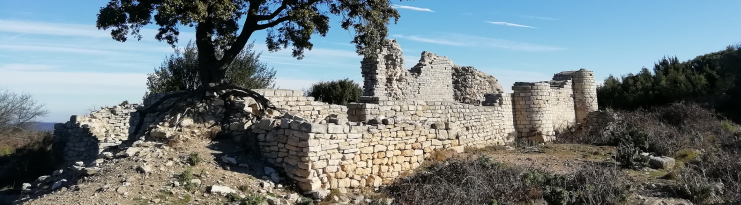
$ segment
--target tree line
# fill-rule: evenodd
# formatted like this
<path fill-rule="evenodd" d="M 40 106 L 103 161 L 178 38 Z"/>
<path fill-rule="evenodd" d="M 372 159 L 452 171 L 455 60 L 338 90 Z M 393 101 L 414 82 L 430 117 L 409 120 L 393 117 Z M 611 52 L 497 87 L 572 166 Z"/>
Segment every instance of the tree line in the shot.
<path fill-rule="evenodd" d="M 741 61 L 741 44 L 726 47 L 726 49 L 698 56 L 691 60 L 681 61 L 676 57 L 664 57 L 654 64 L 652 71 L 645 67 L 635 74 L 631 73 L 618 77 L 610 75 L 605 79 L 604 84 L 597 89 L 599 107 L 604 108 L 631 110 L 659 106 L 681 101 L 699 103 L 709 108 L 713 108 L 721 114 L 737 122 L 741 121 L 741 110 L 736 108 L 736 103 L 741 101 L 741 77 Z"/>

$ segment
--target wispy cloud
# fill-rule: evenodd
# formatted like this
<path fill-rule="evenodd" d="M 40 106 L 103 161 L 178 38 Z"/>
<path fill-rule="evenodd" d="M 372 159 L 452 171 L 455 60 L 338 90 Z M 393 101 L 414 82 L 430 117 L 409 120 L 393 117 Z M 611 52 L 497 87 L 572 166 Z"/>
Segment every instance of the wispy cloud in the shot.
<path fill-rule="evenodd" d="M 459 42 L 456 41 L 451 39 L 431 38 L 427 38 L 418 36 L 414 36 L 400 35 L 394 34 L 393 37 L 406 39 L 414 41 L 429 43 L 444 45 L 457 46 L 465 46 L 465 43 Z"/>
<path fill-rule="evenodd" d="M 111 38 L 110 30 L 98 30 L 94 24 L 81 24 L 59 23 L 28 21 L 8 20 L 0 19 L 0 32 L 4 32 L 26 34 L 38 34 L 43 35 L 66 36 L 92 37 L 97 38 Z M 148 40 L 155 41 L 154 36 L 158 31 L 154 29 L 141 29 L 140 33 L 143 35 L 142 40 Z M 196 35 L 193 33 L 181 31 L 179 37 L 181 40 L 191 38 Z"/>
<path fill-rule="evenodd" d="M 91 49 L 78 48 L 64 47 L 46 46 L 25 45 L 0 45 L 0 50 L 24 51 L 30 51 L 53 52 L 74 53 L 87 54 L 102 55 L 109 54 L 113 53 L 110 51 Z"/>
<path fill-rule="evenodd" d="M 58 67 L 58 66 L 53 65 L 49 65 L 29 64 L 3 64 L 5 65 L 0 65 L 0 71 L 46 71 L 51 70 Z"/>
<path fill-rule="evenodd" d="M 428 8 L 424 8 L 409 6 L 394 4 L 391 5 L 392 8 L 401 9 L 405 9 L 418 11 L 433 12 L 435 12 Z"/>
<path fill-rule="evenodd" d="M 499 39 L 489 38 L 469 35 L 461 34 L 448 34 L 445 35 L 434 37 L 409 36 L 403 35 L 392 35 L 393 37 L 406 39 L 414 41 L 453 46 L 476 47 L 485 47 L 506 49 L 513 50 L 537 52 L 540 51 L 553 51 L 564 50 L 564 48 L 521 42 Z"/>
<path fill-rule="evenodd" d="M 534 19 L 547 20 L 557 20 L 559 19 L 545 17 L 541 17 L 528 15 L 521 15 L 521 17 Z"/>
<path fill-rule="evenodd" d="M 515 27 L 532 28 L 536 28 L 534 27 L 525 25 L 517 24 L 506 22 L 499 22 L 485 21 L 488 23 L 496 25 L 500 25 L 507 26 Z"/>

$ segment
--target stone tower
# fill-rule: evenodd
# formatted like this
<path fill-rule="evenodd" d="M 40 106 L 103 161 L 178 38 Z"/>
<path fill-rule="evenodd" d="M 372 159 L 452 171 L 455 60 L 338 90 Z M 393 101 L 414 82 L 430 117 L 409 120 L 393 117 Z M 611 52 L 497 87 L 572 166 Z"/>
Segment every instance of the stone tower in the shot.
<path fill-rule="evenodd" d="M 593 72 L 583 68 L 572 73 L 573 81 L 574 107 L 576 114 L 576 119 L 578 123 L 583 123 L 589 113 L 598 110 L 597 94 L 596 90 L 596 86 Z"/>
<path fill-rule="evenodd" d="M 551 108 L 548 101 L 551 97 L 551 90 L 549 82 L 537 82 L 533 83 L 523 82 L 516 82 L 512 88 L 514 92 L 513 96 L 515 129 L 519 138 L 525 138 L 539 142 L 553 141 L 554 135 L 553 124 L 551 114 Z"/>

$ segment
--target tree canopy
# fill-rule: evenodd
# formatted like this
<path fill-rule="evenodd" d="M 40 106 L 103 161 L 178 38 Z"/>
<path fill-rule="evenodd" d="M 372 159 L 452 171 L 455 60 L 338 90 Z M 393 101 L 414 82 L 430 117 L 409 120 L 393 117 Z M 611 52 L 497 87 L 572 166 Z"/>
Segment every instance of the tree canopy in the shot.
<path fill-rule="evenodd" d="M 203 84 L 212 83 L 221 84 L 224 80 L 227 67 L 244 47 L 254 32 L 260 30 L 268 30 L 266 41 L 269 51 L 276 51 L 292 45 L 292 56 L 298 59 L 303 59 L 305 49 L 312 49 L 311 37 L 314 33 L 325 37 L 330 27 L 330 15 L 341 17 L 340 26 L 346 30 L 353 29 L 356 34 L 352 41 L 356 46 L 356 52 L 360 55 L 375 53 L 380 47 L 380 43 L 387 35 L 389 22 L 393 17 L 395 24 L 400 16 L 397 10 L 391 7 L 390 0 L 366 0 L 362 1 L 348 0 L 111 0 L 106 6 L 101 8 L 97 18 L 97 29 L 111 29 L 111 38 L 125 43 L 129 35 L 142 39 L 141 28 L 154 22 L 159 28 L 155 38 L 160 41 L 165 41 L 174 47 L 177 42 L 180 31 L 179 25 L 195 27 L 195 40 L 198 50 L 199 68 L 202 72 L 200 77 Z M 224 50 L 223 55 L 217 57 L 216 50 Z"/>
<path fill-rule="evenodd" d="M 699 56 L 693 59 L 682 62 L 675 57 L 664 57 L 654 64 L 653 72 L 645 67 L 636 74 L 630 73 L 619 78 L 611 75 L 605 80 L 604 85 L 598 88 L 598 101 L 601 107 L 606 107 L 629 110 L 664 105 L 675 102 L 690 101 L 704 104 L 715 109 L 726 116 L 738 122 L 741 121 L 741 112 L 736 107 L 741 98 L 741 51 L 741 45 L 737 46 L 730 46 L 723 50 Z"/>

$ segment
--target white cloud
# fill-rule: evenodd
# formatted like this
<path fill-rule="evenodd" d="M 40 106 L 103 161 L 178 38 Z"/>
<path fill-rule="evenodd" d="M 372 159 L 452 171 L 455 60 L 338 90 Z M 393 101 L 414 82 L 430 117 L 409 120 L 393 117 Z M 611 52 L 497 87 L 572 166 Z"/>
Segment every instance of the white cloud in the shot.
<path fill-rule="evenodd" d="M 100 50 L 95 49 L 77 48 L 65 47 L 47 46 L 25 45 L 0 45 L 0 49 L 4 50 L 23 51 L 31 51 L 54 52 L 73 53 L 90 54 L 101 55 L 110 54 L 114 54 L 110 51 Z"/>
<path fill-rule="evenodd" d="M 498 25 L 509 26 L 514 27 L 531 28 L 535 28 L 535 27 L 523 25 L 511 23 L 505 22 L 498 22 L 486 21 L 486 22 L 491 24 Z"/>
<path fill-rule="evenodd" d="M 499 48 L 513 50 L 537 52 L 538 51 L 553 51 L 564 50 L 564 48 L 521 42 L 499 39 L 489 38 L 469 35 L 461 34 L 450 34 L 442 36 L 432 37 L 409 36 L 401 35 L 392 35 L 393 37 L 402 38 L 414 41 L 446 45 L 454 46 L 477 47 L 484 47 Z"/>
<path fill-rule="evenodd" d="M 391 8 L 401 9 L 405 9 L 418 11 L 433 12 L 435 12 L 428 8 L 424 8 L 409 6 L 394 4 L 392 4 Z"/>
<path fill-rule="evenodd" d="M 8 20 L 0 19 L 0 32 L 5 32 L 27 34 L 39 34 L 43 35 L 66 36 L 92 37 L 98 38 L 111 38 L 110 30 L 98 30 L 94 24 L 81 24 L 59 23 L 28 21 Z M 158 31 L 154 29 L 141 28 L 140 32 L 143 36 L 142 40 L 155 41 L 154 36 Z M 180 31 L 179 39 L 185 39 L 192 38 L 196 34 L 189 32 L 184 32 Z M 132 38 L 131 38 L 128 40 L 137 40 Z"/>
<path fill-rule="evenodd" d="M 545 17 L 541 17 L 528 15 L 521 15 L 522 17 L 535 19 L 546 20 L 557 20 L 559 19 Z"/>
<path fill-rule="evenodd" d="M 415 41 L 422 42 L 437 44 L 445 45 L 458 46 L 464 46 L 466 45 L 462 43 L 444 39 L 434 38 L 426 38 L 418 36 L 414 36 L 398 35 L 395 34 L 391 36 L 398 38 L 402 38 Z"/>
<path fill-rule="evenodd" d="M 3 64 L 5 65 L 0 65 L 0 71 L 38 71 L 51 70 L 59 66 L 51 65 L 47 65 L 27 64 Z"/>

